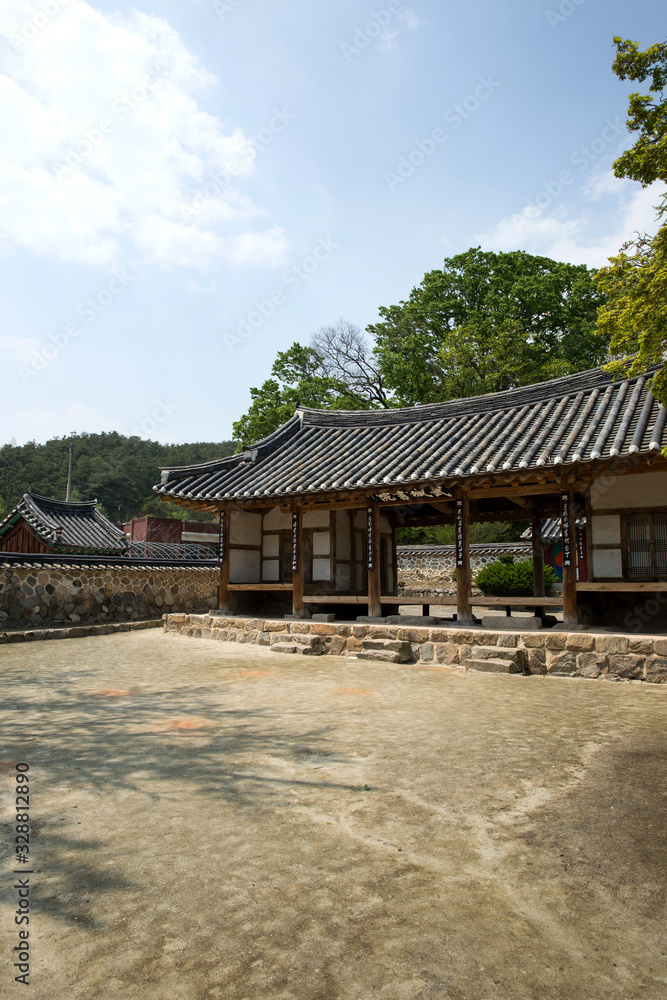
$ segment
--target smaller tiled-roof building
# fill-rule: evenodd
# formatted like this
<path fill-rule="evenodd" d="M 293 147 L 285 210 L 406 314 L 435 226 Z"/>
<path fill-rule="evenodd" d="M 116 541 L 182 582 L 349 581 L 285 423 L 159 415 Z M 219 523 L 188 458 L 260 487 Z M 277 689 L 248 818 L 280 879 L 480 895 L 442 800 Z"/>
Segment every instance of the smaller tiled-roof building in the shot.
<path fill-rule="evenodd" d="M 60 501 L 26 492 L 19 503 L 0 523 L 0 551 L 11 552 L 49 554 L 106 555 L 120 555 L 126 552 L 127 544 L 124 532 L 105 517 L 97 508 L 97 500 L 81 502 Z"/>

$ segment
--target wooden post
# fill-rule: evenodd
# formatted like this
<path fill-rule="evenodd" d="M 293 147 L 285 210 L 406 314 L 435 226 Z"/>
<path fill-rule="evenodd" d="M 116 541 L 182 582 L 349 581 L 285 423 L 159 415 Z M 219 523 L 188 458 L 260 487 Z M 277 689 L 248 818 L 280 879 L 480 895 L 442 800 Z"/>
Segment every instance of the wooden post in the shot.
<path fill-rule="evenodd" d="M 227 614 L 231 612 L 231 599 L 229 589 L 229 555 L 228 532 L 228 514 L 223 510 L 220 511 L 219 534 L 219 554 L 218 558 L 219 566 L 219 582 L 218 609 Z"/>
<path fill-rule="evenodd" d="M 469 497 L 465 495 L 456 499 L 456 518 L 455 522 L 456 534 L 456 564 L 457 586 L 457 622 L 470 624 L 474 621 L 470 600 L 471 578 L 469 543 Z"/>
<path fill-rule="evenodd" d="M 563 569 L 563 620 L 565 626 L 574 627 L 578 626 L 577 606 L 576 571 L 576 550 L 574 504 L 574 497 L 572 489 L 561 492 L 561 525 Z"/>
<path fill-rule="evenodd" d="M 375 505 L 367 508 L 367 552 L 368 598 L 368 616 L 373 617 L 380 617 L 382 612 L 380 597 L 381 593 L 381 555 L 379 545 L 380 540 L 379 523 L 379 507 Z"/>
<path fill-rule="evenodd" d="M 544 553 L 541 524 L 541 517 L 539 513 L 534 513 L 531 518 L 532 557 L 533 563 L 533 588 L 535 597 L 540 597 L 545 595 L 544 579 Z M 544 617 L 544 606 L 535 606 L 535 615 L 539 617 Z"/>
<path fill-rule="evenodd" d="M 302 511 L 299 506 L 292 514 L 292 614 L 301 617 L 305 617 L 303 596 L 304 588 L 303 548 L 302 529 Z"/>

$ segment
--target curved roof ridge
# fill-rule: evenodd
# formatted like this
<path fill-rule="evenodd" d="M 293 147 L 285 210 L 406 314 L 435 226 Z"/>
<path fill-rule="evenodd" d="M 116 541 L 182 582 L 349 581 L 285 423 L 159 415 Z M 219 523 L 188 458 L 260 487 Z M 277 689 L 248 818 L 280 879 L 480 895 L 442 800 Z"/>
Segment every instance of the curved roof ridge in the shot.
<path fill-rule="evenodd" d="M 287 437 L 302 424 L 297 410 L 293 416 L 269 435 L 259 441 L 244 447 L 243 451 L 217 459 L 209 460 L 208 462 L 177 466 L 160 466 L 162 472 L 185 472 L 191 470 L 199 470 L 214 469 L 228 464 L 233 465 L 244 460 L 244 452 L 265 451 L 275 446 L 283 437 Z"/>
<path fill-rule="evenodd" d="M 461 397 L 440 402 L 379 410 L 322 410 L 300 406 L 299 410 L 304 416 L 304 422 L 309 424 L 318 423 L 331 424 L 341 422 L 348 424 L 356 422 L 377 425 L 384 423 L 396 423 L 440 419 L 452 413 L 464 415 L 468 412 L 485 412 L 514 407 L 595 388 L 623 383 L 634 384 L 641 375 L 635 376 L 629 379 L 612 375 L 598 367 L 570 374 L 546 381 L 475 396 Z M 661 366 L 656 365 L 643 374 L 650 375 Z"/>

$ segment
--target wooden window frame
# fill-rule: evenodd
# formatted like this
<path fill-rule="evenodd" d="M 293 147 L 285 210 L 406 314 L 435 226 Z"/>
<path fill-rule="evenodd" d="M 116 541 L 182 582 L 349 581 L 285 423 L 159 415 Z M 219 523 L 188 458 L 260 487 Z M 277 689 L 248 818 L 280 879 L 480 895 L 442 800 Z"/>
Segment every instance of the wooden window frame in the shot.
<path fill-rule="evenodd" d="M 660 575 L 657 571 L 655 528 L 654 519 L 656 515 L 663 516 L 667 514 L 667 507 L 659 508 L 637 508 L 623 511 L 620 518 L 621 526 L 621 539 L 622 571 L 625 579 L 640 581 L 655 581 L 667 579 L 667 573 Z M 628 519 L 634 516 L 649 517 L 649 538 L 651 573 L 647 575 L 636 575 L 631 573 L 630 562 Z"/>

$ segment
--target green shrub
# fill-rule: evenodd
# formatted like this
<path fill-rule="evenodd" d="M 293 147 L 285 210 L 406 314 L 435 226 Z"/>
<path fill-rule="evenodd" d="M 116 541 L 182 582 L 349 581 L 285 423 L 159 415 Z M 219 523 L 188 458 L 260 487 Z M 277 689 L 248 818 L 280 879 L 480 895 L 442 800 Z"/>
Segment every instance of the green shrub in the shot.
<path fill-rule="evenodd" d="M 484 595 L 506 597 L 533 596 L 533 564 L 531 558 L 514 564 L 513 557 L 501 556 L 500 560 L 489 564 L 479 571 L 475 578 L 475 583 Z M 544 578 L 545 592 L 549 593 L 554 581 L 554 575 L 552 567 L 544 566 Z"/>

